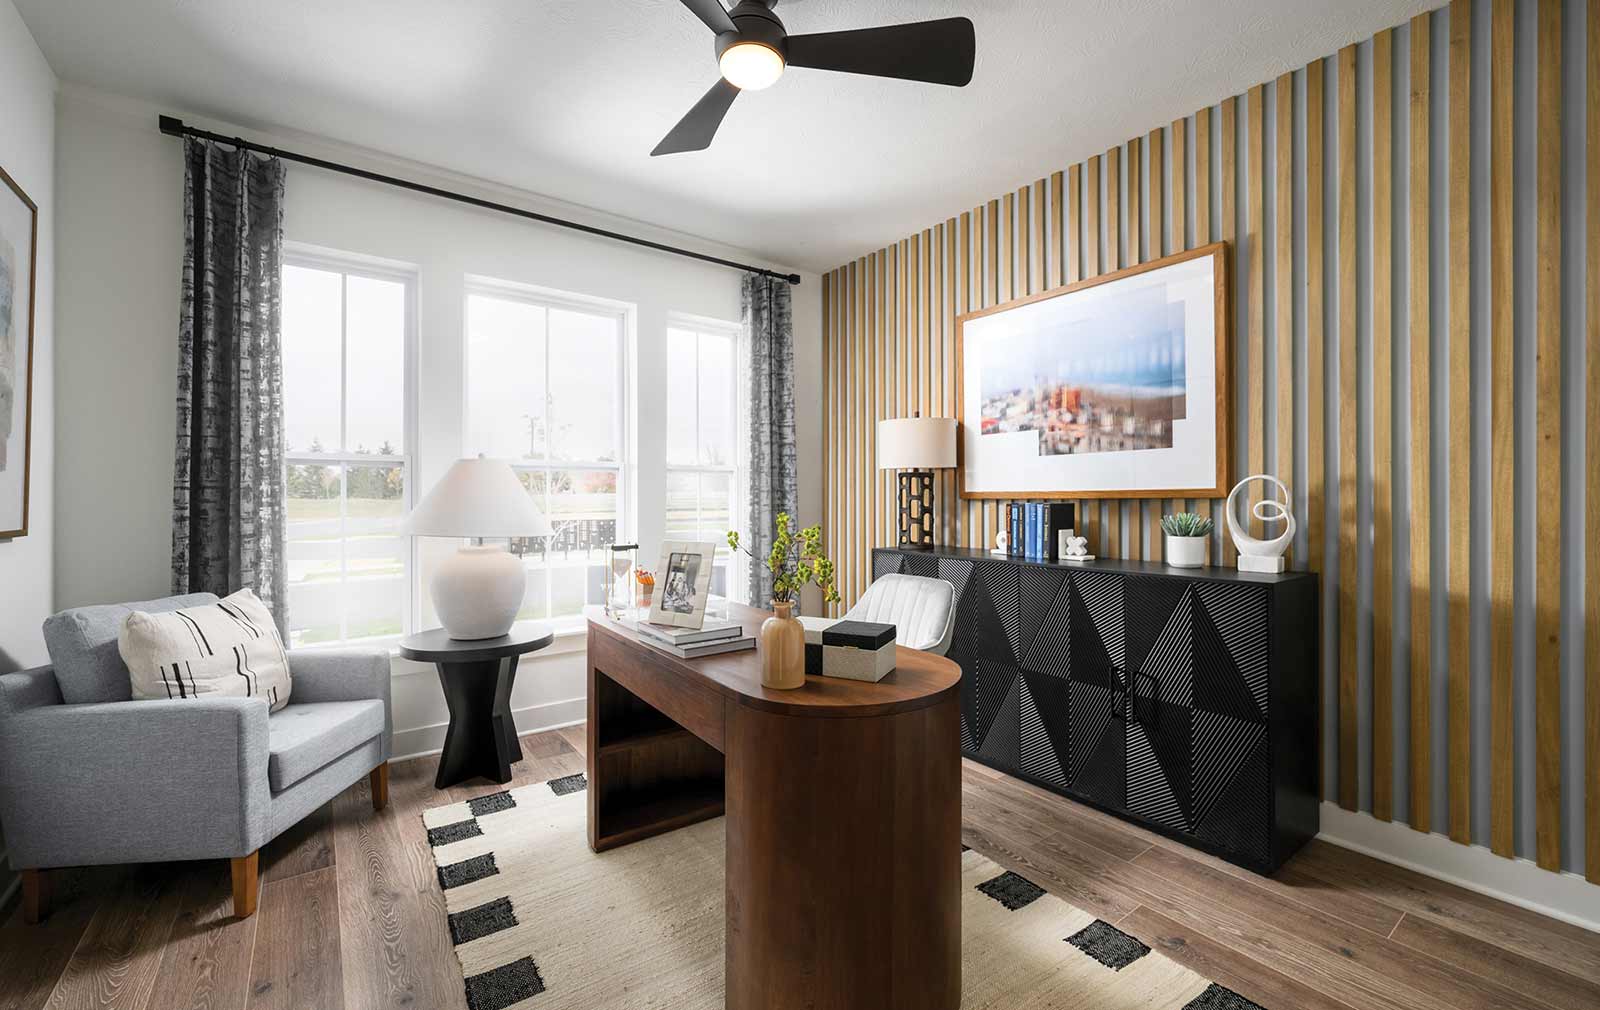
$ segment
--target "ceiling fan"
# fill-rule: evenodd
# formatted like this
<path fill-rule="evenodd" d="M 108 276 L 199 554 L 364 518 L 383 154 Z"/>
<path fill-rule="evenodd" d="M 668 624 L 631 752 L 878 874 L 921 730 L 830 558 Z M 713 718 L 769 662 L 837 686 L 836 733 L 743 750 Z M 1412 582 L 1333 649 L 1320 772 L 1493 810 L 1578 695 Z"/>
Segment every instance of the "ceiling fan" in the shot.
<path fill-rule="evenodd" d="M 743 0 L 727 11 L 719 0 L 680 0 L 716 34 L 715 48 L 722 77 L 652 151 L 652 156 L 707 149 L 734 99 L 743 90 L 760 90 L 773 84 L 789 66 L 895 78 L 961 87 L 971 81 L 975 54 L 975 36 L 972 21 L 963 17 L 845 31 L 790 35 L 772 9 L 778 0 Z"/>

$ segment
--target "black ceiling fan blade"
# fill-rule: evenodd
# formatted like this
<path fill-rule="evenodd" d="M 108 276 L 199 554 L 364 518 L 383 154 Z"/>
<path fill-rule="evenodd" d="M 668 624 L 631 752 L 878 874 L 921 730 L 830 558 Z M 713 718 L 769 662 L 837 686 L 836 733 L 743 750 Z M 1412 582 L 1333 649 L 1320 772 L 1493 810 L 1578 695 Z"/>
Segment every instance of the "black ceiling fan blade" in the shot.
<path fill-rule="evenodd" d="M 975 56 L 975 34 L 972 22 L 964 16 L 924 22 L 845 31 L 787 36 L 787 64 L 791 66 L 895 78 L 962 87 L 971 81 Z"/>
<path fill-rule="evenodd" d="M 683 4 L 714 32 L 719 34 L 734 31 L 735 27 L 726 10 L 718 0 L 680 0 Z"/>
<path fill-rule="evenodd" d="M 738 88 L 720 78 L 652 151 L 651 156 L 702 150 L 709 146 L 730 106 L 740 92 Z"/>

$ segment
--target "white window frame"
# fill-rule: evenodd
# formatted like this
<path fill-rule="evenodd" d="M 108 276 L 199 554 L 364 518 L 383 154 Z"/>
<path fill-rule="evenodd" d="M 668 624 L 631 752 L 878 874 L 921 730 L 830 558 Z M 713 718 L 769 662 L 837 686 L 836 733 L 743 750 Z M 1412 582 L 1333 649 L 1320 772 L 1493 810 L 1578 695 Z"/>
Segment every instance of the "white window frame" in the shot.
<path fill-rule="evenodd" d="M 729 514 L 735 529 L 742 530 L 745 511 L 748 463 L 745 445 L 748 420 L 744 378 L 748 373 L 748 362 L 743 343 L 743 329 L 740 323 L 672 311 L 668 316 L 667 330 L 690 330 L 696 335 L 695 384 L 695 442 L 697 454 L 700 445 L 699 340 L 704 334 L 725 337 L 730 341 L 733 365 L 731 373 L 733 417 L 735 426 L 733 437 L 733 462 L 727 465 L 677 464 L 667 463 L 665 468 L 669 479 L 674 474 L 730 474 Z M 727 578 L 728 598 L 745 603 L 748 558 L 741 552 L 731 552 Z M 675 409 L 671 399 L 673 390 L 667 389 L 667 411 Z M 696 526 L 701 526 L 698 484 Z M 746 546 L 752 541 L 752 532 L 744 530 L 743 537 Z M 727 549 L 718 535 L 719 553 Z"/>
<path fill-rule="evenodd" d="M 404 512 L 409 513 L 415 501 L 415 459 L 417 440 L 417 312 L 418 271 L 412 264 L 294 242 L 284 242 L 282 265 L 341 274 L 340 391 L 340 451 L 328 452 L 285 451 L 285 467 L 309 464 L 339 465 L 340 469 L 340 524 L 347 518 L 348 466 L 400 466 L 404 490 L 401 501 Z M 395 282 L 404 286 L 403 381 L 402 453 L 394 455 L 359 454 L 347 448 L 347 401 L 348 387 L 347 334 L 348 279 L 352 276 Z M 384 644 L 397 642 L 416 627 L 418 598 L 414 585 L 418 566 L 415 538 L 397 534 L 407 544 L 402 552 L 403 563 L 400 635 L 348 638 L 348 615 L 343 607 L 343 593 L 348 574 L 348 560 L 341 537 L 340 577 L 341 605 L 339 638 L 296 647 L 305 649 L 336 648 L 353 644 Z"/>
<path fill-rule="evenodd" d="M 616 537 L 619 543 L 632 538 L 637 512 L 636 496 L 635 435 L 632 426 L 634 394 L 632 376 L 637 310 L 633 304 L 486 276 L 468 274 L 463 283 L 461 340 L 462 344 L 462 437 L 464 445 L 471 428 L 470 376 L 472 368 L 470 338 L 470 299 L 475 295 L 518 302 L 539 308 L 575 311 L 592 315 L 609 316 L 616 319 L 618 344 L 614 425 L 617 436 L 617 459 L 613 461 L 589 460 L 557 460 L 549 457 L 549 435 L 552 425 L 546 424 L 546 460 L 539 462 L 508 460 L 516 473 L 552 473 L 564 471 L 608 471 L 617 474 Z M 583 629 L 586 619 L 580 614 L 540 618 L 560 635 Z M 550 343 L 547 330 L 545 350 L 546 379 L 548 383 Z M 551 602 L 551 579 L 544 581 L 547 612 Z"/>

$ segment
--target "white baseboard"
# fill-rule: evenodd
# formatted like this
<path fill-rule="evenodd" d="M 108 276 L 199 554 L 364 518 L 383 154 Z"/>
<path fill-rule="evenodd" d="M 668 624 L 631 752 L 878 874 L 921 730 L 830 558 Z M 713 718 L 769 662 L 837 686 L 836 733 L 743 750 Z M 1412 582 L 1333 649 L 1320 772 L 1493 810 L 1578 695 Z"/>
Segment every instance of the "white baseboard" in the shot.
<path fill-rule="evenodd" d="M 573 698 L 513 709 L 513 714 L 519 735 L 545 731 L 560 728 L 584 721 L 587 713 L 587 699 L 581 696 Z M 392 743 L 392 761 L 440 753 L 442 749 L 448 722 L 441 722 L 430 725 L 395 730 Z"/>
<path fill-rule="evenodd" d="M 1529 859 L 1501 857 L 1482 845 L 1461 845 L 1438 833 L 1424 834 L 1398 822 L 1382 822 L 1366 813 L 1348 811 L 1331 802 L 1322 802 L 1320 839 L 1587 929 L 1600 931 L 1600 887 L 1573 873 L 1546 871 Z"/>

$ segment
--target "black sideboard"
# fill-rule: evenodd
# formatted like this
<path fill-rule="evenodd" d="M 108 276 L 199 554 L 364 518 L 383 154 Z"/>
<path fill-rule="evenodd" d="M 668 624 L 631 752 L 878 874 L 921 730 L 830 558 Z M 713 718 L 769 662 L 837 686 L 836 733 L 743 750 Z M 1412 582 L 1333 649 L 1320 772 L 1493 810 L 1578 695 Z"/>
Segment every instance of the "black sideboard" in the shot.
<path fill-rule="evenodd" d="M 949 656 L 962 667 L 961 740 L 966 757 L 1108 811 L 1258 872 L 1271 873 L 1318 831 L 1318 580 L 1310 573 L 1256 574 L 1222 568 L 1174 569 L 1159 563 L 1109 560 L 1078 564 L 1033 561 L 964 548 L 879 549 L 873 552 L 873 576 L 900 573 L 944 579 L 955 586 L 958 612 Z"/>

